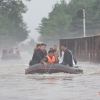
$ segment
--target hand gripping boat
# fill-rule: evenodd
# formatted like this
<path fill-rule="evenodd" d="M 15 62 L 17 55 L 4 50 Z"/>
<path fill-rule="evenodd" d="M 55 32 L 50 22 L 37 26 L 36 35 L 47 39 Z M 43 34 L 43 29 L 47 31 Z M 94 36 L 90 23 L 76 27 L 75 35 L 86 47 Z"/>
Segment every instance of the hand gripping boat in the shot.
<path fill-rule="evenodd" d="M 47 67 L 44 67 L 44 65 L 40 63 L 38 64 L 34 64 L 36 65 L 31 66 L 25 70 L 25 74 L 31 74 L 40 73 L 41 74 L 48 73 L 52 74 L 53 73 L 57 73 L 61 72 L 73 74 L 82 74 L 83 72 L 84 71 L 78 68 L 71 67 L 67 67 L 67 66 L 55 63 L 51 64 L 49 62 Z"/>

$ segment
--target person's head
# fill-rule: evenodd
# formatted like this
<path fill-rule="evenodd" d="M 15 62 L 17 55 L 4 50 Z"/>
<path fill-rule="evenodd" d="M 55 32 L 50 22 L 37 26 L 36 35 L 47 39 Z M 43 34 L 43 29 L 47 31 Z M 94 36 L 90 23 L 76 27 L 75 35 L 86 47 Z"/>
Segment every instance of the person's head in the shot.
<path fill-rule="evenodd" d="M 56 50 L 53 50 L 54 54 L 55 57 L 56 55 Z"/>
<path fill-rule="evenodd" d="M 46 50 L 46 44 L 42 43 L 40 47 L 41 50 L 44 51 Z"/>
<path fill-rule="evenodd" d="M 57 50 L 57 45 L 54 45 L 54 50 Z"/>
<path fill-rule="evenodd" d="M 61 46 L 61 50 L 64 51 L 67 49 L 67 45 L 66 44 L 62 44 Z"/>
<path fill-rule="evenodd" d="M 54 50 L 49 50 L 48 52 L 48 56 L 52 58 L 54 55 Z"/>
<path fill-rule="evenodd" d="M 50 50 L 55 50 L 52 48 L 50 48 Z"/>
<path fill-rule="evenodd" d="M 36 47 L 38 50 L 40 48 L 41 44 L 37 44 Z"/>

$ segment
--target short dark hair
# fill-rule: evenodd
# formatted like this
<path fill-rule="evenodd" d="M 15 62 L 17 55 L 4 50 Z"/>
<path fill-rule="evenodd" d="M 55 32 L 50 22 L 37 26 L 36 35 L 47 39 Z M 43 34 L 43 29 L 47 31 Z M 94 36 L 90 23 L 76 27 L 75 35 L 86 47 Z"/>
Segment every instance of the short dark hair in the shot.
<path fill-rule="evenodd" d="M 50 50 L 53 50 L 53 48 L 50 48 Z"/>
<path fill-rule="evenodd" d="M 68 46 L 65 44 L 60 45 L 66 47 Z"/>
<path fill-rule="evenodd" d="M 43 43 L 42 42 L 40 46 L 45 46 L 47 45 Z"/>
<path fill-rule="evenodd" d="M 58 45 L 53 45 L 56 46 Z"/>
<path fill-rule="evenodd" d="M 56 50 L 52 50 L 55 52 L 56 52 Z"/>
<path fill-rule="evenodd" d="M 41 46 L 41 44 L 39 42 L 36 46 L 39 47 L 37 46 Z"/>
<path fill-rule="evenodd" d="M 56 51 L 52 50 L 49 50 L 48 53 L 54 53 Z"/>

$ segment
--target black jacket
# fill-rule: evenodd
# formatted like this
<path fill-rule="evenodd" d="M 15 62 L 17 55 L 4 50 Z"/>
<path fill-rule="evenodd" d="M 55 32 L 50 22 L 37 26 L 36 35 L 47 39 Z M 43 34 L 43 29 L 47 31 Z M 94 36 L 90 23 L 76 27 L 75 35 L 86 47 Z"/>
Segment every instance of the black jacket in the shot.
<path fill-rule="evenodd" d="M 43 52 L 45 58 L 46 55 L 47 57 L 47 51 L 46 50 Z"/>
<path fill-rule="evenodd" d="M 68 50 L 67 49 L 64 53 L 63 63 L 61 64 L 66 65 L 67 65 L 67 64 L 72 67 L 73 65 L 72 59 L 72 55 L 70 51 Z"/>
<path fill-rule="evenodd" d="M 30 65 L 32 65 L 40 63 L 41 61 L 45 56 L 43 52 L 44 51 L 42 51 L 39 49 L 37 49 L 34 53 L 32 59 L 29 64 Z"/>

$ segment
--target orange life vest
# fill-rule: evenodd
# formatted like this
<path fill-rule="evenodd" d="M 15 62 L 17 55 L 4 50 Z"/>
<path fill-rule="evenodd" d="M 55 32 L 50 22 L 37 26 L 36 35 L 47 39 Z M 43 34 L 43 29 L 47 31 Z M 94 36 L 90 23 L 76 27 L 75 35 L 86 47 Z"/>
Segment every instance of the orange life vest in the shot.
<path fill-rule="evenodd" d="M 52 59 L 48 56 L 47 56 L 49 64 L 50 63 L 54 63 L 56 60 L 54 56 L 53 55 Z"/>

